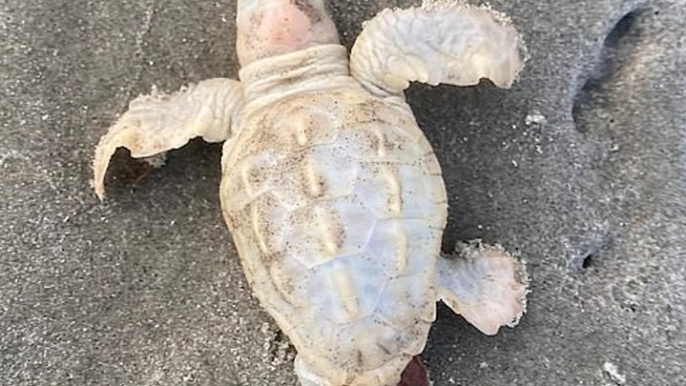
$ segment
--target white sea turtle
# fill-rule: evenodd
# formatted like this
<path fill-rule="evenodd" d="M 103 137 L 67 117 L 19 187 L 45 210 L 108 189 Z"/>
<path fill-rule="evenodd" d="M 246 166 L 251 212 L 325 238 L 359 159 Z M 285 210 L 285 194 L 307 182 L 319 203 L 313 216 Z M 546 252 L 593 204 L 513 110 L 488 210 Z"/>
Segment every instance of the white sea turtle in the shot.
<path fill-rule="evenodd" d="M 434 84 L 473 85 L 484 77 L 501 87 L 509 87 L 523 66 L 523 43 L 509 20 L 488 8 L 439 1 L 408 9 L 384 10 L 365 25 L 352 50 L 350 62 L 322 0 L 237 0 L 238 56 L 241 64 L 240 81 L 212 78 L 169 95 L 158 93 L 137 98 L 98 144 L 94 164 L 94 187 L 102 199 L 106 169 L 116 148 L 127 147 L 133 157 L 150 157 L 182 146 L 198 135 L 210 142 L 224 141 L 220 194 L 223 213 L 236 245 L 248 281 L 258 299 L 296 347 L 295 370 L 303 386 L 394 386 L 410 359 L 423 350 L 439 299 L 486 334 L 495 334 L 501 325 L 514 325 L 525 311 L 526 281 L 522 265 L 500 248 L 474 243 L 460 244 L 454 257 L 441 256 L 441 240 L 447 217 L 447 198 L 439 164 L 402 94 L 412 80 Z"/>

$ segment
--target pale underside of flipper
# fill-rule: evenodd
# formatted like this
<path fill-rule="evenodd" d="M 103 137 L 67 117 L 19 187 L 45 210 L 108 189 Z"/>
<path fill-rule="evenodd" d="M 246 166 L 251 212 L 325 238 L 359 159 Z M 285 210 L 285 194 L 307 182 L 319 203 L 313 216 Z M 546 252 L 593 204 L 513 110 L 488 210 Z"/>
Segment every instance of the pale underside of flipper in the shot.
<path fill-rule="evenodd" d="M 242 90 L 239 82 L 231 79 L 218 78 L 206 80 L 194 85 L 190 85 L 171 95 L 160 93 L 155 90 L 149 95 L 140 96 L 131 102 L 128 109 L 101 139 L 97 147 L 93 164 L 94 172 L 93 184 L 97 195 L 102 199 L 105 193 L 105 175 L 111 158 L 118 147 L 128 148 L 133 158 L 146 158 L 155 156 L 170 150 L 180 148 L 193 138 L 200 137 L 209 142 L 222 142 L 231 136 L 231 124 L 233 116 L 242 106 Z"/>
<path fill-rule="evenodd" d="M 300 356 L 296 356 L 294 363 L 294 367 L 300 386 L 333 386 L 329 381 L 315 372 L 304 362 Z"/>
<path fill-rule="evenodd" d="M 485 245 L 478 242 L 459 243 L 453 256 L 442 256 L 438 262 L 438 295 L 454 312 L 461 315 L 483 333 L 494 336 L 501 326 L 514 327 L 526 311 L 526 298 L 528 281 L 524 264 L 508 253 L 502 247 Z"/>
<path fill-rule="evenodd" d="M 497 87 L 508 88 L 515 81 L 524 65 L 525 57 L 525 47 L 522 39 L 508 18 L 484 6 L 474 6 L 455 1 L 425 1 L 421 7 L 383 11 L 366 23 L 351 52 L 351 75 L 369 91 L 378 95 L 398 95 L 414 81 L 436 85 L 440 83 L 462 86 L 475 85 L 483 78 L 489 78 Z"/>

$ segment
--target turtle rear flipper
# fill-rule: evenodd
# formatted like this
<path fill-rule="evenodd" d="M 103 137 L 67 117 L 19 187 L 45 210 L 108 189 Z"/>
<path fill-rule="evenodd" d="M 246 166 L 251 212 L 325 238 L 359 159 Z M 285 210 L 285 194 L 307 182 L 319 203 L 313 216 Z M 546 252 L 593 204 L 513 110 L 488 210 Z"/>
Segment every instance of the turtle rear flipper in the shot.
<path fill-rule="evenodd" d="M 410 80 L 435 85 L 443 83 L 461 86 L 475 85 L 483 78 L 488 78 L 497 86 L 507 88 L 515 81 L 524 63 L 524 43 L 508 18 L 486 7 L 471 6 L 460 2 L 426 1 L 423 6 L 406 9 L 384 10 L 366 24 L 351 52 L 351 73 L 367 90 L 377 95 L 397 95 L 409 86 Z"/>
<path fill-rule="evenodd" d="M 506 325 L 512 327 L 516 325 L 526 309 L 527 279 L 524 265 L 500 247 L 484 245 L 479 242 L 458 243 L 454 256 L 441 256 L 438 262 L 438 292 L 440 299 L 456 313 L 461 315 L 478 329 L 488 335 L 495 335 L 501 326 Z"/>
<path fill-rule="evenodd" d="M 239 82 L 229 79 L 218 78 L 203 81 L 195 85 L 191 85 L 171 95 L 155 92 L 150 95 L 141 96 L 130 102 L 128 111 L 115 123 L 101 139 L 96 149 L 94 164 L 94 188 L 99 198 L 103 199 L 105 191 L 104 182 L 105 174 L 111 158 L 117 148 L 122 147 L 129 149 L 132 157 L 137 158 L 151 157 L 184 146 L 190 139 L 201 136 L 207 142 L 220 142 L 230 138 L 233 115 L 242 107 L 242 90 Z"/>

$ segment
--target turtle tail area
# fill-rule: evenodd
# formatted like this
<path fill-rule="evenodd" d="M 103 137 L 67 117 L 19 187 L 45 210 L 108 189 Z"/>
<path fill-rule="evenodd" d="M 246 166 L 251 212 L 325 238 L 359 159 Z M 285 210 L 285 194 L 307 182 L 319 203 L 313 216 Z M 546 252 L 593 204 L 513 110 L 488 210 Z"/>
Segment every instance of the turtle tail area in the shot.
<path fill-rule="evenodd" d="M 478 329 L 488 335 L 495 335 L 501 326 L 514 327 L 526 311 L 526 298 L 528 281 L 524 264 L 505 251 L 502 247 L 485 245 L 478 241 L 458 244 L 454 255 L 440 257 L 438 263 L 438 292 L 440 299 Z"/>
<path fill-rule="evenodd" d="M 430 386 L 431 384 L 429 379 L 428 372 L 426 368 L 422 362 L 420 356 L 415 356 L 408 364 L 401 376 L 401 382 L 396 386 Z"/>

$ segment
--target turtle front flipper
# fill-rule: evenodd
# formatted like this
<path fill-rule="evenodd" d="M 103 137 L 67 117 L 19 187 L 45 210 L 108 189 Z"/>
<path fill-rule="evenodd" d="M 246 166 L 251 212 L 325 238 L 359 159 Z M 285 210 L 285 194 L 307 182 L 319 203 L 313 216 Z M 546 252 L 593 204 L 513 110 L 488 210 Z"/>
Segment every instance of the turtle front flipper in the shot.
<path fill-rule="evenodd" d="M 209 142 L 220 142 L 228 139 L 231 134 L 231 125 L 233 117 L 242 105 L 242 90 L 239 82 L 231 79 L 217 78 L 203 81 L 195 85 L 191 85 L 171 95 L 155 92 L 149 95 L 140 96 L 131 102 L 128 110 L 108 131 L 101 139 L 97 147 L 93 164 L 94 172 L 94 188 L 99 198 L 103 199 L 105 191 L 104 182 L 106 172 L 111 158 L 117 148 L 122 147 L 129 149 L 132 157 L 137 158 L 149 157 L 184 146 L 191 139 L 199 136 Z"/>
<path fill-rule="evenodd" d="M 397 10 L 384 10 L 366 24 L 352 49 L 351 58 L 351 73 L 367 90 L 376 95 L 398 95 L 409 86 L 410 80 L 435 85 L 443 83 L 461 86 L 475 85 L 483 78 L 489 78 L 497 87 L 508 88 L 514 81 L 523 67 L 525 49 L 522 39 L 510 21 L 504 16 L 486 7 L 471 6 L 460 2 L 432 1 L 425 0 L 423 6 Z"/>
<path fill-rule="evenodd" d="M 454 256 L 440 256 L 438 263 L 438 295 L 454 312 L 461 315 L 478 329 L 488 335 L 495 335 L 501 326 L 514 327 L 522 316 L 526 309 L 527 279 L 524 265 L 500 247 L 484 245 L 479 242 L 458 243 Z"/>

